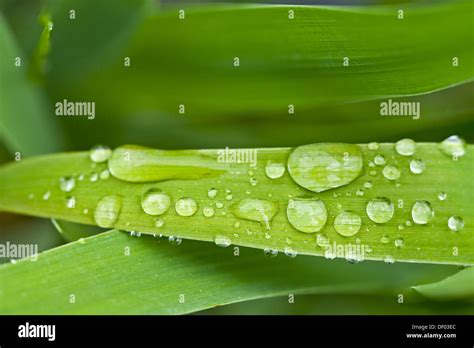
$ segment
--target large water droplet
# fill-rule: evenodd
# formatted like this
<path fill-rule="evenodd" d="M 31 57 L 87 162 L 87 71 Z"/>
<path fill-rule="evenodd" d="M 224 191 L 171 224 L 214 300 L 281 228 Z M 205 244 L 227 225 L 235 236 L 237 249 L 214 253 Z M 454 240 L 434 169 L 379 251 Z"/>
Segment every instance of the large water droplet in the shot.
<path fill-rule="evenodd" d="M 434 215 L 434 211 L 431 206 L 431 205 L 428 201 L 421 200 L 417 201 L 416 201 L 412 208 L 412 217 L 413 221 L 417 224 L 426 224 L 432 219 Z"/>
<path fill-rule="evenodd" d="M 145 213 L 151 215 L 160 215 L 165 213 L 169 208 L 171 203 L 171 199 L 166 193 L 161 190 L 156 188 L 152 188 L 147 191 L 143 194 L 141 202 L 141 206 Z"/>
<path fill-rule="evenodd" d="M 325 225 L 327 221 L 327 210 L 325 204 L 317 198 L 309 197 L 298 197 L 300 198 L 290 199 L 287 208 L 287 218 L 292 226 L 299 231 L 307 233 L 312 233 L 320 231 Z"/>
<path fill-rule="evenodd" d="M 290 155 L 288 161 L 288 171 L 293 180 L 299 185 L 314 192 L 321 192 L 329 189 L 346 185 L 353 181 L 361 174 L 363 165 L 362 153 L 358 145 L 335 143 L 323 143 L 306 145 L 295 148 Z"/>
<path fill-rule="evenodd" d="M 354 212 L 349 211 L 345 211 L 337 215 L 334 222 L 334 227 L 337 232 L 342 236 L 349 237 L 355 235 L 359 230 L 361 226 L 361 217 Z"/>
<path fill-rule="evenodd" d="M 101 163 L 107 161 L 110 157 L 112 153 L 111 149 L 107 146 L 101 145 L 95 145 L 89 152 L 89 156 L 92 161 L 96 163 Z"/>
<path fill-rule="evenodd" d="M 415 153 L 416 145 L 415 141 L 411 139 L 402 139 L 395 144 L 395 148 L 398 154 L 402 155 L 403 156 L 410 156 L 414 154 Z"/>
<path fill-rule="evenodd" d="M 95 208 L 93 213 L 94 219 L 98 226 L 105 228 L 109 228 L 113 226 L 117 219 L 121 210 L 122 206 L 122 200 L 120 196 L 116 195 L 109 195 L 101 198 L 98 202 Z"/>
<path fill-rule="evenodd" d="M 265 170 L 266 175 L 271 179 L 276 179 L 280 178 L 284 175 L 285 171 L 285 167 L 282 163 L 278 163 L 269 161 L 266 165 Z"/>
<path fill-rule="evenodd" d="M 178 215 L 188 217 L 193 215 L 196 213 L 198 206 L 195 200 L 191 198 L 187 197 L 178 200 L 175 205 L 175 209 Z"/>
<path fill-rule="evenodd" d="M 270 223 L 271 221 L 278 211 L 278 206 L 276 203 L 265 200 L 258 199 L 254 199 L 246 198 L 231 206 L 230 210 L 236 217 L 247 220 L 256 221 L 261 223 L 268 229 L 270 229 Z"/>
<path fill-rule="evenodd" d="M 460 157 L 464 156 L 465 154 L 465 147 L 466 145 L 464 139 L 463 139 L 456 135 L 453 135 L 444 140 L 439 146 L 440 150 L 445 154 L 451 157 L 455 156 Z"/>
<path fill-rule="evenodd" d="M 60 189 L 64 192 L 71 192 L 75 187 L 76 183 L 74 178 L 70 176 L 65 176 L 60 179 Z"/>
<path fill-rule="evenodd" d="M 366 211 L 368 216 L 373 222 L 380 223 L 385 223 L 391 220 L 393 216 L 394 212 L 394 207 L 392 202 L 388 199 L 384 197 L 378 197 L 369 201 L 366 207 Z"/>
<path fill-rule="evenodd" d="M 231 243 L 232 243 L 230 238 L 226 236 L 221 235 L 217 235 L 214 240 L 215 244 L 218 246 L 223 247 L 227 247 L 231 245 Z"/>
<path fill-rule="evenodd" d="M 189 180 L 207 178 L 219 176 L 227 171 L 226 164 L 216 160 L 212 155 L 204 151 L 186 150 L 178 150 L 174 151 L 166 150 L 159 150 L 133 145 L 124 145 L 114 150 L 108 162 L 109 169 L 112 175 L 117 178 L 125 181 L 134 182 L 148 182 L 179 179 L 185 179 Z"/>
<path fill-rule="evenodd" d="M 457 232 L 463 229 L 464 225 L 464 222 L 462 218 L 458 216 L 451 216 L 448 220 L 448 226 L 452 231 Z"/>
<path fill-rule="evenodd" d="M 395 166 L 391 165 L 388 165 L 383 168 L 382 173 L 386 179 L 391 180 L 396 180 L 400 178 L 401 173 L 399 169 Z"/>
<path fill-rule="evenodd" d="M 424 171 L 425 167 L 423 160 L 419 159 L 412 159 L 410 163 L 410 171 L 414 174 L 420 174 Z"/>

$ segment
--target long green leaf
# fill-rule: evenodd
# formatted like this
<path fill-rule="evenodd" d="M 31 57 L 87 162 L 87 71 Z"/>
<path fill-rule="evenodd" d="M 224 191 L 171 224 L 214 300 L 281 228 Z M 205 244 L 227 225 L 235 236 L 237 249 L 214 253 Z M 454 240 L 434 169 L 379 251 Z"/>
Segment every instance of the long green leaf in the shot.
<path fill-rule="evenodd" d="M 349 253 L 339 250 L 350 245 L 364 247 L 363 258 L 377 260 L 455 264 L 470 265 L 474 263 L 473 205 L 472 198 L 473 189 L 470 174 L 473 170 L 472 145 L 467 147 L 465 156 L 454 161 L 439 150 L 437 143 L 418 143 L 415 156 L 423 160 L 427 169 L 421 174 L 412 174 L 409 168 L 410 158 L 396 154 L 393 144 L 381 144 L 379 151 L 369 150 L 366 145 L 361 145 L 364 167 L 360 176 L 347 186 L 317 193 L 306 190 L 295 183 L 287 172 L 280 179 L 269 179 L 264 172 L 268 161 L 286 163 L 292 148 L 258 149 L 258 160 L 255 168 L 246 163 L 219 163 L 219 150 L 161 151 L 138 147 L 118 148 L 108 162 L 113 174 L 127 181 L 113 177 L 93 181 L 101 171 L 108 175 L 107 164 L 92 163 L 86 152 L 58 154 L 40 157 L 0 167 L 0 210 L 28 214 L 151 234 L 161 234 L 205 241 L 228 242 L 237 245 L 263 249 L 267 248 L 303 254 L 332 256 L 347 257 Z M 317 233 L 303 233 L 288 222 L 287 209 L 290 200 L 302 196 L 309 196 L 323 200 L 328 212 L 327 224 Z M 145 213 L 141 205 L 142 196 L 151 188 L 162 190 L 171 197 L 171 208 L 161 217 L 163 226 L 156 225 L 157 217 Z M 395 206 L 393 217 L 387 223 L 373 223 L 366 214 L 367 202 L 378 197 L 387 197 Z M 344 210 L 353 211 L 361 217 L 362 225 L 359 232 L 351 237 L 345 237 L 336 232 L 333 226 L 335 217 Z M 103 208 L 96 209 L 103 197 L 117 196 L 122 205 L 117 220 L 108 226 L 102 226 L 94 216 L 104 213 Z M 278 209 L 273 219 L 267 214 L 268 221 L 258 220 L 258 211 L 250 212 L 250 220 L 235 208 L 249 199 L 259 199 Z M 412 221 L 411 207 L 419 200 L 429 201 L 435 213 L 429 224 L 407 226 L 406 220 Z M 388 165 L 396 165 L 402 172 L 398 181 L 389 181 L 382 174 L 382 166 L 370 167 L 375 154 L 384 155 Z M 174 205 L 182 197 L 191 197 L 197 202 L 198 210 L 191 218 L 176 214 Z M 460 232 L 453 232 L 447 227 L 450 216 L 461 216 L 466 224 Z M 75 177 L 75 188 L 70 192 L 62 192 L 59 185 L 61 177 Z M 203 207 L 212 207 L 215 213 L 213 217 L 204 216 Z M 216 198 L 210 198 L 207 193 L 212 187 L 218 191 Z M 443 191 L 448 195 L 446 200 L 438 200 L 438 194 Z M 119 161 L 129 151 L 130 161 Z M 154 181 L 168 179 L 160 182 L 137 182 L 141 180 Z M 193 180 L 182 180 L 188 175 Z M 368 181 L 373 187 L 366 188 Z"/>
<path fill-rule="evenodd" d="M 455 272 L 455 268 L 448 266 L 366 263 L 353 265 L 341 260 L 330 261 L 304 256 L 293 259 L 281 256 L 267 260 L 260 251 L 244 248 L 240 249 L 237 257 L 234 248 L 224 249 L 201 242 L 185 241 L 179 247 L 171 245 L 163 239 L 157 240 L 149 236 L 137 238 L 118 231 L 111 231 L 41 253 L 36 262 L 25 259 L 14 264 L 0 266 L 0 314 L 178 314 L 192 312 L 225 304 L 266 297 L 295 295 L 307 293 L 319 294 L 380 293 L 390 296 L 396 301 L 398 293 L 415 283 L 439 280 Z"/>

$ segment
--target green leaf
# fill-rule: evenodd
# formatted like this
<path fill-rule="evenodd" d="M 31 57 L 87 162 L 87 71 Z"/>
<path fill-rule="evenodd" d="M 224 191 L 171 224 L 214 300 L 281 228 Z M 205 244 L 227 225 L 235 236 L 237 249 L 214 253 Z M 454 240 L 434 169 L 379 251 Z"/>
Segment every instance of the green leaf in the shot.
<path fill-rule="evenodd" d="M 52 113 L 45 100 L 44 95 L 34 84 L 27 79 L 28 59 L 18 49 L 2 15 L 0 15 L 0 49 L 2 56 L 0 63 L 0 78 L 2 85 L 0 92 L 0 137 L 6 144 L 11 152 L 20 152 L 24 155 L 34 155 L 62 150 L 62 139 L 55 123 L 56 116 Z M 21 66 L 16 66 L 17 58 L 21 59 Z"/>
<path fill-rule="evenodd" d="M 436 283 L 414 286 L 413 288 L 427 298 L 438 301 L 467 300 L 474 301 L 474 267 L 469 267 L 459 272 Z"/>
<path fill-rule="evenodd" d="M 14 264 L 0 266 L 0 314 L 175 314 L 188 313 L 225 304 L 266 297 L 295 295 L 307 293 L 319 294 L 376 293 L 392 294 L 395 302 L 396 293 L 413 284 L 422 281 L 432 281 L 452 274 L 455 268 L 447 266 L 366 263 L 353 265 L 341 260 L 327 261 L 323 259 L 302 256 L 292 259 L 282 256 L 270 259 L 264 257 L 261 251 L 241 247 L 239 256 L 234 256 L 234 248 L 225 249 L 199 242 L 185 241 L 179 247 L 171 245 L 165 240 L 145 236 L 137 238 L 118 231 L 111 231 L 42 253 L 35 262 L 25 259 Z"/>
<path fill-rule="evenodd" d="M 96 96 L 105 110 L 117 109 L 124 113 L 158 110 L 176 113 L 180 104 L 186 105 L 186 115 L 215 119 L 225 116 L 248 114 L 264 114 L 287 109 L 290 103 L 301 111 L 334 103 L 419 94 L 430 92 L 473 80 L 473 46 L 472 1 L 456 1 L 445 4 L 420 5 L 403 5 L 404 19 L 398 19 L 399 7 L 347 8 L 341 7 L 236 5 L 186 8 L 185 19 L 179 19 L 177 10 L 157 13 L 149 16 L 135 33 L 123 55 L 117 57 L 114 65 L 79 85 L 71 85 L 66 81 L 57 87 L 56 92 L 86 95 L 91 99 Z M 123 65 L 123 56 L 131 57 L 130 68 Z M 295 19 L 288 19 L 288 10 L 295 10 Z M 458 57 L 459 65 L 453 66 L 453 57 Z M 348 66 L 343 66 L 345 56 L 349 60 Z M 117 98 L 118 94 L 128 98 Z"/>
<path fill-rule="evenodd" d="M 411 157 L 397 155 L 393 144 L 381 144 L 379 150 L 371 150 L 365 145 L 360 145 L 363 157 L 363 168 L 359 177 L 347 185 L 318 193 L 311 192 L 297 185 L 286 170 L 280 179 L 269 179 L 265 173 L 267 162 L 286 164 L 291 148 L 248 149 L 244 154 L 255 153 L 256 168 L 247 163 L 223 163 L 222 155 L 231 150 L 191 150 L 170 152 L 171 156 L 161 156 L 157 150 L 133 147 L 128 154 L 121 147 L 113 153 L 108 163 L 93 163 L 86 152 L 57 154 L 34 158 L 0 167 L 0 210 L 53 218 L 105 227 L 207 241 L 223 242 L 263 249 L 268 248 L 291 253 L 345 257 L 351 258 L 346 248 L 360 247 L 355 256 L 377 260 L 470 265 L 474 264 L 474 248 L 472 187 L 470 174 L 473 170 L 472 145 L 467 146 L 465 155 L 456 161 L 440 151 L 438 143 L 417 143 L 415 157 L 423 159 L 426 168 L 422 174 L 413 174 L 409 168 Z M 287 216 L 290 202 L 301 198 L 324 202 L 327 218 L 318 220 L 324 226 L 318 233 L 312 228 L 298 229 L 298 223 L 309 223 L 303 213 L 300 220 L 292 209 L 289 223 Z M 171 207 L 161 216 L 145 214 L 141 202 L 150 188 L 161 191 L 170 197 Z M 373 223 L 366 214 L 368 201 L 380 197 L 387 197 L 394 206 L 393 216 L 387 223 Z M 357 234 L 347 238 L 334 230 L 334 219 L 343 211 L 351 211 L 361 217 L 361 228 Z M 149 183 L 149 176 L 142 176 L 150 158 L 154 159 L 148 169 L 156 173 L 162 168 L 180 163 L 182 172 L 190 176 Z M 429 201 L 435 213 L 431 221 L 424 225 L 412 223 L 410 227 L 405 223 L 412 220 L 412 206 L 419 200 Z M 384 156 L 388 165 L 396 165 L 402 173 L 397 181 L 388 180 L 381 174 L 383 166 L 369 166 L 377 154 Z M 198 211 L 190 217 L 177 215 L 175 205 L 180 199 L 187 197 L 194 198 Z M 224 174 L 196 179 L 195 167 L 208 168 L 210 162 Z M 448 229 L 448 218 L 454 215 L 461 216 L 465 222 L 464 228 L 457 233 Z M 75 177 L 75 187 L 70 193 L 60 190 L 60 178 Z M 119 179 L 112 175 L 107 179 L 97 179 L 98 173 L 108 174 L 109 169 L 114 173 L 120 172 Z M 192 213 L 192 206 L 181 200 L 178 207 Z M 447 193 L 447 200 L 438 200 L 438 194 L 442 191 Z M 260 208 L 248 210 L 249 204 L 258 203 Z M 217 189 L 217 197 L 208 194 L 209 189 Z M 206 217 L 210 211 L 214 211 L 214 217 Z M 328 159 L 316 156 L 313 160 Z M 123 153 L 123 160 L 116 156 Z M 396 239 L 399 247 L 394 246 Z"/>

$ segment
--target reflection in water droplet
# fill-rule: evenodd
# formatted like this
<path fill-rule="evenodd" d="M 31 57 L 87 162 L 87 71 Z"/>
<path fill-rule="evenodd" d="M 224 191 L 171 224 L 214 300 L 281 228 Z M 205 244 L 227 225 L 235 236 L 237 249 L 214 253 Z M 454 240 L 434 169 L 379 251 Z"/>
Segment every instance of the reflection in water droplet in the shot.
<path fill-rule="evenodd" d="M 96 224 L 101 227 L 106 228 L 112 227 L 116 221 L 118 217 L 122 207 L 122 200 L 120 196 L 116 195 L 108 195 L 110 196 L 105 196 L 100 199 L 95 208 L 93 213 Z"/>
<path fill-rule="evenodd" d="M 416 201 L 412 208 L 412 217 L 413 221 L 417 224 L 426 224 L 432 219 L 434 215 L 434 211 L 431 206 L 431 205 L 428 201 L 418 200 L 420 201 Z"/>
<path fill-rule="evenodd" d="M 287 208 L 287 216 L 288 220 L 293 227 L 299 231 L 307 233 L 312 233 L 320 231 L 325 225 L 327 221 L 327 210 L 325 204 L 317 198 L 311 197 L 298 197 L 300 198 L 290 199 Z"/>
<path fill-rule="evenodd" d="M 361 174 L 363 165 L 362 153 L 358 145 L 335 143 L 320 143 L 300 146 L 294 149 L 291 153 L 288 160 L 288 170 L 290 175 L 295 182 L 302 187 L 314 192 L 321 192 L 330 189 L 346 185 L 353 181 Z"/>
<path fill-rule="evenodd" d="M 393 216 L 394 212 L 394 207 L 392 202 L 388 199 L 384 197 L 378 197 L 369 201 L 366 207 L 366 211 L 368 216 L 373 222 L 380 223 L 385 223 L 391 220 Z"/>

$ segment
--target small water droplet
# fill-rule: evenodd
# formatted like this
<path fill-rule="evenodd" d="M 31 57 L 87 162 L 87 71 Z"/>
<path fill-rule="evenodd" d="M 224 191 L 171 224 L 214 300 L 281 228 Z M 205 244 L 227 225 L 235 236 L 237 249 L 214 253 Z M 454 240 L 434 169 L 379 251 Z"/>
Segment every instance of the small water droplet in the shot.
<path fill-rule="evenodd" d="M 131 230 L 133 231 L 130 231 L 130 236 L 135 237 L 139 237 L 137 238 L 141 237 L 141 232 L 135 231 Z"/>
<path fill-rule="evenodd" d="M 161 190 L 157 188 L 151 188 L 142 195 L 141 206 L 144 212 L 149 215 L 160 215 L 165 213 L 169 208 L 171 204 L 171 199 L 166 193 Z"/>
<path fill-rule="evenodd" d="M 104 169 L 100 174 L 100 179 L 105 180 L 109 179 L 110 175 L 110 173 L 108 169 Z"/>
<path fill-rule="evenodd" d="M 377 171 L 375 170 L 371 170 L 370 172 L 369 170 L 369 175 L 372 176 L 376 176 L 377 175 Z"/>
<path fill-rule="evenodd" d="M 216 202 L 215 205 L 217 209 L 219 209 L 223 208 L 224 204 L 220 202 Z"/>
<path fill-rule="evenodd" d="M 364 196 L 364 190 L 360 189 L 359 188 L 356 192 L 356 195 L 359 196 Z"/>
<path fill-rule="evenodd" d="M 406 220 L 405 225 L 406 223 L 407 228 L 408 227 L 412 226 L 412 222 L 410 220 Z"/>
<path fill-rule="evenodd" d="M 267 228 L 265 229 L 270 229 L 270 223 L 271 221 L 278 211 L 278 204 L 266 200 L 246 198 L 231 206 L 230 211 L 237 217 L 242 219 L 260 222 L 262 224 Z"/>
<path fill-rule="evenodd" d="M 121 210 L 122 206 L 122 200 L 120 196 L 116 195 L 109 195 L 101 198 L 98 202 L 95 208 L 93 213 L 94 219 L 98 226 L 105 228 L 109 228 L 113 226 L 117 219 Z"/>
<path fill-rule="evenodd" d="M 394 245 L 398 248 L 402 248 L 404 244 L 404 240 L 401 238 L 399 238 L 394 241 Z"/>
<path fill-rule="evenodd" d="M 87 241 L 83 238 L 79 238 L 78 241 L 79 244 L 84 245 L 86 242 Z"/>
<path fill-rule="evenodd" d="M 417 224 L 426 224 L 432 219 L 434 215 L 434 211 L 431 206 L 430 202 L 421 200 L 415 202 L 412 208 L 412 217 L 413 221 Z"/>
<path fill-rule="evenodd" d="M 465 147 L 466 145 L 464 139 L 463 139 L 456 135 L 453 135 L 444 140 L 439 146 L 440 150 L 445 154 L 451 157 L 455 156 L 460 157 L 464 156 L 465 154 Z"/>
<path fill-rule="evenodd" d="M 383 155 L 376 155 L 374 158 L 374 163 L 379 166 L 381 166 L 385 164 L 386 163 L 385 158 Z"/>
<path fill-rule="evenodd" d="M 161 218 L 157 218 L 155 221 L 155 227 L 161 228 L 164 224 L 164 220 Z"/>
<path fill-rule="evenodd" d="M 400 178 L 401 173 L 399 169 L 395 166 L 392 165 L 388 165 L 383 168 L 382 173 L 386 179 L 391 180 L 396 180 Z"/>
<path fill-rule="evenodd" d="M 373 150 L 374 151 L 379 149 L 380 147 L 379 143 L 375 142 L 370 142 L 368 145 L 368 149 L 371 150 Z"/>
<path fill-rule="evenodd" d="M 269 233 L 265 233 L 265 239 L 271 239 L 271 235 Z"/>
<path fill-rule="evenodd" d="M 64 192 L 71 192 L 75 187 L 76 183 L 74 178 L 70 176 L 65 176 L 60 179 L 60 189 Z"/>
<path fill-rule="evenodd" d="M 441 201 L 445 201 L 447 197 L 447 196 L 446 192 L 441 191 L 441 192 L 438 193 L 438 199 Z"/>
<path fill-rule="evenodd" d="M 214 188 L 210 188 L 208 191 L 208 196 L 210 199 L 214 199 L 216 196 L 218 192 L 218 190 Z"/>
<path fill-rule="evenodd" d="M 366 209 L 367 214 L 370 219 L 371 220 L 376 223 L 385 223 L 391 220 L 393 216 L 394 212 L 394 207 L 392 202 L 388 199 L 384 197 L 378 197 L 368 202 Z"/>
<path fill-rule="evenodd" d="M 203 212 L 202 210 L 204 216 L 209 218 L 214 216 L 215 214 L 215 212 L 213 208 L 208 206 L 207 206 L 203 208 Z"/>
<path fill-rule="evenodd" d="M 373 187 L 373 185 L 371 181 L 367 181 L 364 183 L 364 187 L 368 189 L 369 189 Z"/>
<path fill-rule="evenodd" d="M 195 214 L 198 208 L 198 206 L 195 200 L 191 198 L 187 197 L 178 200 L 175 205 L 175 209 L 178 215 L 187 217 L 191 216 Z"/>
<path fill-rule="evenodd" d="M 67 208 L 72 209 L 74 209 L 76 205 L 76 200 L 74 196 L 68 196 L 66 199 L 66 204 Z"/>
<path fill-rule="evenodd" d="M 287 257 L 291 258 L 295 258 L 297 256 L 297 252 L 293 249 L 291 247 L 287 247 L 284 249 L 284 253 Z"/>
<path fill-rule="evenodd" d="M 359 215 L 354 212 L 350 211 L 345 211 L 339 214 L 338 214 L 334 221 L 334 228 L 339 234 L 343 236 L 348 237 L 355 235 L 359 230 L 361 226 L 361 219 Z"/>
<path fill-rule="evenodd" d="M 249 181 L 252 186 L 256 186 L 258 182 L 257 179 L 253 178 L 249 178 L 251 179 Z"/>
<path fill-rule="evenodd" d="M 51 194 L 51 193 L 52 192 L 48 191 L 46 192 L 45 192 L 43 196 L 43 200 L 48 200 L 50 198 Z"/>
<path fill-rule="evenodd" d="M 414 159 L 410 161 L 410 171 L 414 174 L 420 174 L 424 171 L 425 167 L 423 160 L 419 159 Z"/>
<path fill-rule="evenodd" d="M 269 248 L 265 248 L 263 251 L 264 255 L 268 258 L 275 258 L 278 254 L 278 250 L 273 249 Z"/>
<path fill-rule="evenodd" d="M 316 239 L 316 244 L 321 248 L 325 249 L 329 247 L 329 238 L 324 234 L 319 234 L 318 232 Z"/>
<path fill-rule="evenodd" d="M 110 157 L 112 153 L 111 149 L 109 147 L 102 145 L 95 145 L 89 152 L 89 156 L 91 160 L 95 163 L 101 163 L 107 161 Z"/>
<path fill-rule="evenodd" d="M 402 139 L 395 144 L 395 148 L 398 154 L 402 155 L 403 156 L 410 156 L 414 154 L 415 153 L 416 145 L 415 141 L 411 139 Z"/>
<path fill-rule="evenodd" d="M 278 163 L 269 161 L 266 165 L 265 170 L 265 172 L 268 178 L 272 179 L 276 179 L 280 178 L 284 175 L 285 171 L 285 167 L 282 163 Z"/>
<path fill-rule="evenodd" d="M 182 243 L 182 239 L 181 237 L 173 236 L 169 236 L 168 239 L 168 241 L 171 245 L 178 246 Z"/>
<path fill-rule="evenodd" d="M 287 165 L 290 176 L 300 186 L 314 192 L 320 192 L 346 185 L 359 177 L 362 171 L 363 163 L 362 154 L 359 145 L 336 143 L 320 143 L 300 146 L 294 149 L 289 156 Z"/>
<path fill-rule="evenodd" d="M 232 243 L 230 238 L 226 236 L 221 235 L 217 235 L 214 240 L 215 244 L 220 247 L 227 247 L 231 245 L 231 243 Z"/>
<path fill-rule="evenodd" d="M 231 201 L 233 199 L 233 195 L 231 194 L 227 194 L 225 197 L 225 198 L 227 201 Z"/>
<path fill-rule="evenodd" d="M 451 216 L 448 220 L 448 226 L 452 231 L 457 232 L 463 229 L 464 225 L 464 222 L 462 218 L 458 216 Z"/>
<path fill-rule="evenodd" d="M 236 221 L 233 226 L 235 227 L 233 228 L 239 228 L 241 224 L 240 221 Z"/>
<path fill-rule="evenodd" d="M 299 231 L 307 233 L 312 233 L 320 231 L 325 225 L 327 221 L 327 210 L 323 201 L 313 197 L 299 197 L 301 198 L 290 199 L 287 208 L 287 216 L 288 220 L 293 227 Z"/>
<path fill-rule="evenodd" d="M 380 243 L 386 244 L 390 242 L 390 239 L 388 235 L 383 235 L 380 240 L 382 242 Z"/>
<path fill-rule="evenodd" d="M 395 261 L 394 257 L 390 255 L 386 255 L 384 258 L 384 262 L 387 264 L 393 264 Z"/>
<path fill-rule="evenodd" d="M 96 172 L 92 172 L 94 173 L 91 173 L 90 177 L 90 181 L 92 182 L 96 182 L 99 178 L 99 174 L 96 173 Z"/>

